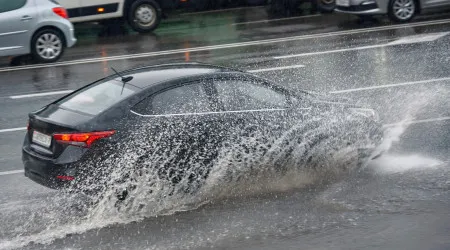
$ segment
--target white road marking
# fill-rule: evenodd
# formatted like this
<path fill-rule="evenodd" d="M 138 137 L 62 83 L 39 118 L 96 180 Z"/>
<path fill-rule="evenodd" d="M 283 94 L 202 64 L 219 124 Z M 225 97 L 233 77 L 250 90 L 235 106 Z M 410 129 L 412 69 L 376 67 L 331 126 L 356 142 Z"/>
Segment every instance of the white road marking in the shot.
<path fill-rule="evenodd" d="M 380 44 L 364 46 L 348 48 L 331 50 L 325 51 L 321 51 L 305 53 L 290 55 L 278 56 L 272 57 L 275 59 L 283 59 L 299 57 L 311 56 L 327 54 L 338 53 L 352 51 L 366 50 L 371 49 L 378 48 L 382 48 L 399 45 L 406 44 L 420 43 L 427 42 L 431 42 L 436 40 L 449 34 L 450 32 L 441 32 L 439 33 L 433 33 L 416 35 L 403 37 L 395 41 L 384 44 Z"/>
<path fill-rule="evenodd" d="M 444 78 L 440 78 L 432 79 L 417 81 L 408 82 L 393 84 L 389 84 L 373 86 L 365 87 L 350 89 L 331 91 L 328 93 L 335 94 L 346 93 L 362 91 L 378 89 L 388 88 L 404 86 L 420 84 L 424 84 L 437 82 L 444 81 L 450 81 L 450 77 L 446 77 Z"/>
<path fill-rule="evenodd" d="M 67 94 L 73 92 L 73 90 L 63 90 L 61 91 L 43 92 L 39 93 L 35 93 L 20 95 L 9 96 L 10 99 L 21 99 L 26 98 L 37 97 L 53 95 L 58 95 Z"/>
<path fill-rule="evenodd" d="M 294 17 L 287 18 L 271 19 L 264 20 L 252 21 L 247 22 L 233 23 L 232 26 L 243 25 L 249 24 L 262 23 L 266 23 L 280 21 L 290 20 L 303 19 L 313 17 L 322 16 L 319 14 L 315 14 L 313 15 L 309 15 Z"/>
<path fill-rule="evenodd" d="M 213 50 L 233 48 L 278 43 L 294 41 L 337 36 L 356 34 L 368 32 L 373 32 L 391 30 L 402 28 L 418 27 L 423 26 L 436 25 L 450 23 L 450 19 L 444 19 L 442 20 L 432 21 L 382 26 L 378 27 L 357 29 L 324 33 L 317 34 L 296 36 L 283 38 L 269 39 L 227 44 L 209 46 L 197 47 L 185 49 L 180 49 L 143 53 L 115 56 L 94 58 L 77 60 L 68 61 L 56 63 L 14 67 L 1 68 L 0 72 L 6 72 L 31 69 L 47 68 L 61 66 L 65 66 L 100 62 L 121 60 L 141 58 L 175 54 L 190 52 L 206 51 Z"/>
<path fill-rule="evenodd" d="M 18 128 L 2 129 L 0 129 L 0 133 L 12 132 L 25 130 L 28 128 L 24 127 L 18 127 Z"/>
<path fill-rule="evenodd" d="M 357 47 L 340 49 L 324 51 L 313 52 L 298 54 L 290 55 L 278 56 L 272 57 L 275 59 L 285 59 L 298 57 L 302 57 L 319 55 L 337 53 L 351 51 L 365 50 L 370 49 L 386 47 L 388 45 L 386 44 L 380 44 L 376 45 L 373 45 Z"/>
<path fill-rule="evenodd" d="M 278 67 L 268 68 L 260 69 L 250 70 L 247 72 L 254 73 L 264 72 L 273 71 L 289 69 L 302 68 L 306 66 L 304 65 L 292 65 L 290 66 L 286 66 Z"/>
<path fill-rule="evenodd" d="M 418 120 L 413 120 L 404 122 L 388 124 L 383 125 L 383 128 L 392 127 L 394 127 L 400 125 L 406 125 L 415 124 L 428 123 L 432 122 L 445 121 L 450 120 L 450 117 L 446 116 L 448 117 L 441 117 L 428 119 Z"/>
<path fill-rule="evenodd" d="M 398 125 L 401 124 L 405 125 L 408 124 L 415 124 L 428 123 L 441 121 L 445 121 L 450 120 L 450 117 L 439 117 L 437 118 L 426 119 L 420 120 L 413 120 L 405 122 L 388 124 L 383 125 L 383 128 L 393 127 Z M 11 175 L 15 174 L 24 173 L 24 170 L 14 170 L 10 171 L 6 171 L 0 172 L 0 176 Z"/>
<path fill-rule="evenodd" d="M 0 172 L 0 176 L 9 175 L 15 174 L 24 173 L 24 170 L 13 170 L 9 171 L 6 171 Z"/>
<path fill-rule="evenodd" d="M 401 38 L 389 43 L 389 45 L 393 45 L 410 44 L 416 43 L 431 42 L 450 34 L 450 32 L 438 32 L 440 33 L 435 33 L 421 34 L 408 36 Z"/>

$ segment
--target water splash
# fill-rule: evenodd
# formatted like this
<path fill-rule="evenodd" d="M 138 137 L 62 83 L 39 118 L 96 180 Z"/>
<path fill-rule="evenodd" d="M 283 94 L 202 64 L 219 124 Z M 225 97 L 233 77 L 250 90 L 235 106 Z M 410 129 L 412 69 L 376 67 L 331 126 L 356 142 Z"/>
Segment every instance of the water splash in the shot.
<path fill-rule="evenodd" d="M 292 122 L 287 122 L 281 126 L 271 119 L 260 120 L 259 123 L 243 123 L 238 126 L 223 125 L 232 129 L 219 131 L 215 139 L 221 141 L 217 149 L 217 141 L 211 141 L 205 135 L 209 128 L 203 128 L 197 131 L 191 129 L 196 121 L 183 122 L 172 125 L 168 123 L 153 124 L 142 127 L 126 139 L 126 143 L 101 149 L 105 156 L 98 162 L 83 162 L 86 171 L 86 182 L 74 184 L 73 189 L 96 190 L 86 196 L 90 202 L 80 201 L 80 196 L 69 191 L 62 196 L 50 198 L 41 204 L 43 209 L 28 216 L 29 225 L 23 227 L 21 232 L 15 232 L 13 237 L 0 243 L 0 249 L 4 249 L 22 247 L 32 242 L 46 244 L 70 234 L 79 233 L 117 223 L 127 223 L 141 220 L 147 217 L 168 214 L 196 208 L 209 201 L 239 195 L 249 195 L 290 190 L 314 183 L 330 181 L 357 168 L 360 163 L 358 148 L 373 148 L 380 138 L 378 126 L 364 118 L 348 114 L 324 113 L 300 122 L 292 117 Z M 120 190 L 127 190 L 127 198 L 122 201 L 117 198 Z M 150 131 L 160 131 L 164 128 L 164 133 Z"/>

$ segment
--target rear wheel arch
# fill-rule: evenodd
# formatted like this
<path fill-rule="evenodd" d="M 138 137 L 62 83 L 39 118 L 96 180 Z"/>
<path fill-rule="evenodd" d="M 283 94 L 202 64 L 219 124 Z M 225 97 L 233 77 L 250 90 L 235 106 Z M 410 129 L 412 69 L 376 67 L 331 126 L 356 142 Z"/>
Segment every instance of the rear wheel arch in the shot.
<path fill-rule="evenodd" d="M 59 33 L 60 33 L 61 36 L 63 40 L 63 44 L 66 48 L 67 47 L 67 43 L 65 35 L 63 31 L 57 27 L 55 26 L 50 25 L 46 25 L 39 28 L 35 31 L 34 31 L 32 36 L 31 37 L 30 43 L 31 43 L 33 39 L 32 39 L 35 35 L 44 30 L 48 29 L 53 30 Z M 34 44 L 29 44 L 32 45 Z"/>
<path fill-rule="evenodd" d="M 126 0 L 124 1 L 123 12 L 123 17 L 127 18 L 128 16 L 129 11 L 132 4 L 138 0 Z M 155 2 L 159 4 L 160 8 L 164 7 L 163 6 L 163 0 L 154 0 Z"/>
<path fill-rule="evenodd" d="M 125 3 L 124 14 L 124 18 L 132 29 L 140 33 L 146 33 L 151 32 L 158 27 L 163 15 L 161 4 L 161 0 L 127 0 Z"/>

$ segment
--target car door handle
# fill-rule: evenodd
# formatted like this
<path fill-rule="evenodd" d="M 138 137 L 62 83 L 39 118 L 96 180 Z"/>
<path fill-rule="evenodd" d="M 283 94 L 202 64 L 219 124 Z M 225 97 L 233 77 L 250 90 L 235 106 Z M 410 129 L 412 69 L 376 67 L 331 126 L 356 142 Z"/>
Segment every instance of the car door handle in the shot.
<path fill-rule="evenodd" d="M 34 18 L 33 17 L 26 15 L 22 17 L 21 20 L 24 21 L 30 20 Z"/>

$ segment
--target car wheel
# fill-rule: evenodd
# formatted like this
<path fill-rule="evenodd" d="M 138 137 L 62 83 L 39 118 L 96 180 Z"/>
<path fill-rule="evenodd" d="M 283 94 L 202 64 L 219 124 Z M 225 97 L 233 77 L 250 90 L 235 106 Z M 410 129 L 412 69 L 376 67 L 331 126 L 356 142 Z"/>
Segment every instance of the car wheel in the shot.
<path fill-rule="evenodd" d="M 62 34 L 58 31 L 53 29 L 45 29 L 36 33 L 33 37 L 31 43 L 31 53 L 33 60 L 39 63 L 49 63 L 54 62 L 60 59 L 64 52 L 65 46 L 64 38 Z"/>
<path fill-rule="evenodd" d="M 322 13 L 332 13 L 334 10 L 336 6 L 336 1 L 334 0 L 316 0 L 317 9 Z"/>
<path fill-rule="evenodd" d="M 159 4 L 153 0 L 139 0 L 134 2 L 131 6 L 129 10 L 128 17 L 128 22 L 132 29 L 140 33 L 147 33 L 152 31 L 157 28 L 161 20 L 162 16 L 162 12 L 161 8 Z"/>
<path fill-rule="evenodd" d="M 389 17 L 392 21 L 399 22 L 406 22 L 411 20 L 415 15 L 417 11 L 417 5 L 415 0 L 391 0 L 389 6 L 389 11 L 388 13 Z"/>

